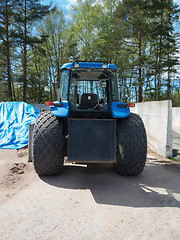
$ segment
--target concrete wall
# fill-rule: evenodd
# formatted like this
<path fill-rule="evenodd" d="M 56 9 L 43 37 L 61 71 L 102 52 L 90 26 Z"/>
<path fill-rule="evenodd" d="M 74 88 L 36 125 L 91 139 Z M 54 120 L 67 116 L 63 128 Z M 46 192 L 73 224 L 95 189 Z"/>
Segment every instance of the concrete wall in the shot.
<path fill-rule="evenodd" d="M 172 128 L 174 132 L 180 135 L 180 107 L 173 107 L 172 110 Z"/>
<path fill-rule="evenodd" d="M 137 113 L 138 114 L 142 117 L 146 130 L 148 141 L 149 146 L 155 151 L 161 155 L 165 157 L 172 157 L 172 102 L 169 100 L 165 101 L 158 101 L 139 103 L 136 104 L 135 108 L 131 108 L 131 112 Z"/>

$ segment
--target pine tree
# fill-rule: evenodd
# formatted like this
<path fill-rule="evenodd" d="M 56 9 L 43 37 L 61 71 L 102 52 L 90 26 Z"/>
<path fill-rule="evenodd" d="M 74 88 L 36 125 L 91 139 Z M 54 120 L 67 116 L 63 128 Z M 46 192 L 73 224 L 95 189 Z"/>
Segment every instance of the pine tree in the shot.
<path fill-rule="evenodd" d="M 147 3 L 146 1 L 134 0 L 123 0 L 118 6 L 116 10 L 115 17 L 120 20 L 119 21 L 118 26 L 122 28 L 123 30 L 124 39 L 125 43 L 128 47 L 131 46 L 131 50 L 129 51 L 133 52 L 136 57 L 135 61 L 136 67 L 138 74 L 138 100 L 140 103 L 143 99 L 143 87 L 142 66 L 143 68 L 145 58 L 144 51 L 146 43 L 146 39 L 148 32 L 148 24 L 146 20 L 147 19 L 146 15 L 147 15 L 146 7 Z"/>
<path fill-rule="evenodd" d="M 162 76 L 167 72 L 168 78 L 166 86 L 167 86 L 167 95 L 170 96 L 171 80 L 171 73 L 174 72 L 174 68 L 177 63 L 177 57 L 175 56 L 177 51 L 176 41 L 176 37 L 174 33 L 174 29 L 173 25 L 178 19 L 178 5 L 174 4 L 172 0 L 153 0 L 148 4 L 149 14 L 149 38 L 148 40 L 151 48 L 149 62 L 150 71 L 152 71 L 154 76 L 154 83 L 155 89 L 154 100 L 158 100 L 161 99 L 161 89 L 165 85 L 163 81 Z"/>
<path fill-rule="evenodd" d="M 19 1 L 15 1 L 15 6 L 16 14 L 14 18 L 15 20 L 16 31 L 17 29 L 16 37 L 19 43 L 23 48 L 23 60 L 22 58 L 23 66 L 23 101 L 26 102 L 27 82 L 27 54 L 28 46 L 32 45 L 36 43 L 41 42 L 38 38 L 33 36 L 32 33 L 32 29 L 34 25 L 35 22 L 37 22 L 43 18 L 49 11 L 49 6 L 47 5 L 41 5 L 39 0 L 17 0 Z"/>
<path fill-rule="evenodd" d="M 9 101 L 13 99 L 12 90 L 12 82 L 11 67 L 11 63 L 10 58 L 11 52 L 12 38 L 11 40 L 12 34 L 12 17 L 14 13 L 13 10 L 13 1 L 11 0 L 2 0 L 0 3 L 0 38 L 1 56 L 2 56 L 1 60 L 1 64 L 7 67 L 6 68 L 5 73 L 6 71 L 5 78 L 7 78 L 8 92 Z"/>

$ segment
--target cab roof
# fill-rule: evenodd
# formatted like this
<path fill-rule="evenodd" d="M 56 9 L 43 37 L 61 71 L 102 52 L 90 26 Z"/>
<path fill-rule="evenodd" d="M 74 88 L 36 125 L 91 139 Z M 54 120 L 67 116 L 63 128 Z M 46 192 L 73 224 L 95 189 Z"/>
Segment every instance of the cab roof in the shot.
<path fill-rule="evenodd" d="M 72 63 L 67 63 L 63 64 L 61 68 L 60 69 L 60 70 L 67 69 L 76 67 L 76 68 L 106 68 L 114 69 L 119 70 L 117 66 L 113 64 L 109 64 L 105 62 L 101 61 L 103 62 L 97 61 L 76 61 Z M 76 66 L 76 64 L 79 64 L 79 66 L 77 67 Z M 106 67 L 103 66 L 106 65 Z"/>

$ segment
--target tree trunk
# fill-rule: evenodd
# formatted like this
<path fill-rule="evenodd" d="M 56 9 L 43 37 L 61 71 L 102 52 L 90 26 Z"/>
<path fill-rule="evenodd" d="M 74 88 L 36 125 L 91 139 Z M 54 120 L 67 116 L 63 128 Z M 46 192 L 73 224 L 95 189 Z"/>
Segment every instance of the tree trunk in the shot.
<path fill-rule="evenodd" d="M 26 102 L 26 98 L 27 82 L 27 75 L 26 71 L 27 63 L 27 42 L 26 44 L 27 38 L 27 32 L 26 17 L 27 12 L 26 5 L 26 0 L 25 1 L 25 12 L 24 27 L 24 37 L 25 35 L 24 44 L 24 52 L 23 67 L 23 102 Z"/>
<path fill-rule="evenodd" d="M 161 84 L 161 80 L 162 66 L 162 42 L 163 38 L 162 34 L 163 24 L 163 18 L 164 10 L 162 7 L 161 14 L 161 22 L 160 27 L 161 25 L 161 31 L 159 43 L 159 56 L 158 67 L 157 84 L 157 100 L 160 100 Z M 161 1 L 162 3 L 162 0 Z"/>
<path fill-rule="evenodd" d="M 16 96 L 14 84 L 14 81 L 12 79 L 12 84 L 13 96 L 13 100 L 16 101 Z"/>
<path fill-rule="evenodd" d="M 12 100 L 13 99 L 12 94 L 11 74 L 10 59 L 10 49 L 9 34 L 9 23 L 8 8 L 8 1 L 6 0 L 6 56 L 7 66 L 7 70 L 8 86 L 8 91 L 10 100 Z"/>
<path fill-rule="evenodd" d="M 138 102 L 142 102 L 142 98 L 143 100 L 142 95 L 142 73 L 141 58 L 141 30 L 139 30 L 138 43 L 138 55 L 139 59 L 138 74 Z"/>
<path fill-rule="evenodd" d="M 171 88 L 171 76 L 170 67 L 168 67 L 168 74 L 167 87 L 167 97 L 170 98 Z"/>
<path fill-rule="evenodd" d="M 157 98 L 157 72 L 154 77 L 154 84 L 155 88 L 154 99 L 156 102 Z"/>

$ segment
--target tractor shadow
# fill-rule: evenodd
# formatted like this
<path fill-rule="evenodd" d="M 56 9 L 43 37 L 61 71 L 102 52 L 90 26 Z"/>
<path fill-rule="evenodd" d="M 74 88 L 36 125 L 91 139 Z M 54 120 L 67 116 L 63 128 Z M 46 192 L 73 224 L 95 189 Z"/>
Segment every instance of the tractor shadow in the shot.
<path fill-rule="evenodd" d="M 157 159 L 148 158 L 146 166 L 142 174 L 135 177 L 124 177 L 119 175 L 113 170 L 113 166 L 108 164 L 93 164 L 87 167 L 86 165 L 65 165 L 63 171 L 60 175 L 52 177 L 41 177 L 41 180 L 58 188 L 84 190 L 89 189 L 91 192 L 94 199 L 97 204 L 102 204 L 135 207 L 180 207 L 180 164 L 164 161 L 160 161 Z"/>

